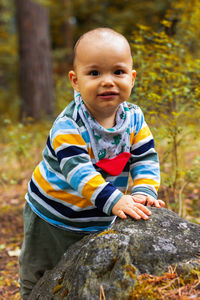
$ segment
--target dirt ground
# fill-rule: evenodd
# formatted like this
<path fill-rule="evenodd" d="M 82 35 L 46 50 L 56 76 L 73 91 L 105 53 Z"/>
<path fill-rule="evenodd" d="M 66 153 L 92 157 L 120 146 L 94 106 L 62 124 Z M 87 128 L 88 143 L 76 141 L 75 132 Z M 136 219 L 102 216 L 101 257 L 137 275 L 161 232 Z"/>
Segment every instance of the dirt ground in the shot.
<path fill-rule="evenodd" d="M 22 242 L 23 238 L 23 209 L 25 201 L 24 196 L 27 184 L 28 182 L 24 181 L 17 185 L 1 186 L 0 189 L 0 300 L 16 300 L 20 299 L 19 290 L 18 278 L 19 274 L 18 267 L 18 257 Z"/>

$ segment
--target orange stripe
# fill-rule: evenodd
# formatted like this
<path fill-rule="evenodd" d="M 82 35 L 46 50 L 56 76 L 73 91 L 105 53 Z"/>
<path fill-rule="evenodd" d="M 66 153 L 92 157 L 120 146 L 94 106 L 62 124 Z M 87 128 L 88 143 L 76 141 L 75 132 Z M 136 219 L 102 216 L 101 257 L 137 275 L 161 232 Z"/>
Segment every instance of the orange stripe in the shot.
<path fill-rule="evenodd" d="M 54 150 L 58 148 L 58 147 L 64 143 L 70 144 L 73 145 L 86 145 L 86 144 L 83 138 L 78 134 L 68 134 L 62 135 L 63 134 L 56 136 L 54 140 L 53 141 L 53 146 Z"/>
<path fill-rule="evenodd" d="M 130 145 L 133 145 L 134 137 L 134 133 L 136 132 L 134 132 L 130 134 Z"/>
<path fill-rule="evenodd" d="M 147 126 L 143 128 L 142 128 L 135 137 L 134 141 L 134 145 L 135 144 L 138 142 L 151 135 L 151 134 L 150 130 L 148 126 Z"/>
<path fill-rule="evenodd" d="M 82 193 L 87 199 L 91 199 L 92 196 L 95 191 L 99 186 L 100 185 L 105 182 L 105 181 L 101 175 L 98 175 L 94 177 L 87 182 L 84 187 L 82 191 Z"/>
<path fill-rule="evenodd" d="M 82 208 L 93 205 L 91 201 L 81 197 L 70 194 L 60 190 L 58 191 L 54 190 L 52 186 L 44 179 L 40 171 L 38 166 L 37 166 L 33 174 L 34 178 L 38 184 L 42 189 L 44 192 L 53 197 L 68 203 L 76 206 Z"/>
<path fill-rule="evenodd" d="M 89 154 L 91 159 L 95 159 L 95 158 L 92 148 L 88 148 L 88 154 Z"/>
<path fill-rule="evenodd" d="M 134 181 L 134 186 L 136 186 L 142 184 L 153 185 L 156 189 L 157 191 L 159 187 L 159 183 L 158 182 L 151 179 L 137 179 L 135 180 Z"/>

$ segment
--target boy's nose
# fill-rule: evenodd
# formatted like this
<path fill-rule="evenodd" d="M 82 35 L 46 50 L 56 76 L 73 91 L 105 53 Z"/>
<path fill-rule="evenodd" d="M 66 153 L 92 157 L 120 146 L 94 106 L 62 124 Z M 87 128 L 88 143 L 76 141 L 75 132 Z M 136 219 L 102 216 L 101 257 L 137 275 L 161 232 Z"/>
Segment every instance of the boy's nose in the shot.
<path fill-rule="evenodd" d="M 102 78 L 102 83 L 101 81 L 102 86 L 114 86 L 114 83 L 112 77 L 113 76 L 107 75 Z"/>

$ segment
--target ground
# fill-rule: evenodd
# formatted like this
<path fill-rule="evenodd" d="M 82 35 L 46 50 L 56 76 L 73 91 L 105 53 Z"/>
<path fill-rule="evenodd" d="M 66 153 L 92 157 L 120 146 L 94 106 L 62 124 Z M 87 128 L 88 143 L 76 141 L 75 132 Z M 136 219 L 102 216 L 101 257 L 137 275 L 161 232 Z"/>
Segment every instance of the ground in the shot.
<path fill-rule="evenodd" d="M 0 300 L 16 300 L 20 299 L 19 291 L 18 276 L 18 257 L 23 237 L 23 218 L 22 218 L 24 203 L 24 196 L 27 184 L 28 182 L 24 181 L 17 185 L 4 186 L 0 186 Z"/>

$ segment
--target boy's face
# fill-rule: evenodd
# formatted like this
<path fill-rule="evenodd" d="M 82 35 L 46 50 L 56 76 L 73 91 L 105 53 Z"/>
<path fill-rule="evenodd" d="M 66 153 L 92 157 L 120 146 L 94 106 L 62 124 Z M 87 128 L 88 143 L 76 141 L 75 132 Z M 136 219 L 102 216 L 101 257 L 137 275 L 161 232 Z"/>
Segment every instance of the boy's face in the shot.
<path fill-rule="evenodd" d="M 69 71 L 69 77 L 73 87 L 76 91 L 80 92 L 86 106 L 93 116 L 98 119 L 115 114 L 120 103 L 124 102 L 129 98 L 134 82 L 136 72 L 132 70 L 132 59 L 128 43 L 122 39 L 111 36 L 110 42 L 106 39 L 102 38 L 99 39 L 94 37 L 89 39 L 86 38 L 82 40 L 78 46 L 76 56 L 75 71 Z"/>

